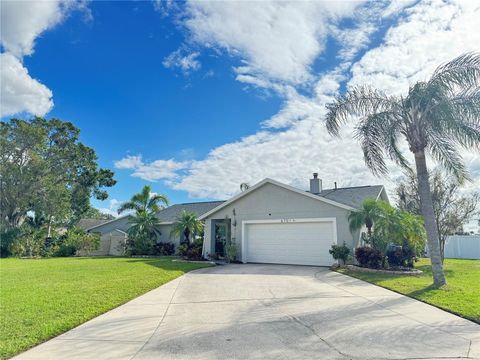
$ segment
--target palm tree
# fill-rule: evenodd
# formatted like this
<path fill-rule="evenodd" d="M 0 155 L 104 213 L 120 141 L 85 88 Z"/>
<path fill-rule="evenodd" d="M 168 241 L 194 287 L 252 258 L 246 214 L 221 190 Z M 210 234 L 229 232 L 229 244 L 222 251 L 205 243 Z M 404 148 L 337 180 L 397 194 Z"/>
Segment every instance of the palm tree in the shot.
<path fill-rule="evenodd" d="M 406 96 L 388 96 L 377 90 L 367 87 L 355 87 L 336 99 L 333 103 L 327 105 L 326 126 L 330 134 L 338 136 L 341 125 L 346 123 L 351 116 L 361 117 L 355 128 L 355 137 L 360 141 L 366 165 L 377 175 L 384 175 L 388 173 L 384 157 L 388 157 L 400 166 L 411 169 L 410 165 L 400 149 L 399 142 L 401 138 L 405 139 L 415 160 L 422 214 L 424 218 L 435 286 L 441 286 L 446 283 L 441 260 L 438 231 L 435 221 L 426 160 L 426 154 L 431 156 L 460 181 L 469 178 L 466 169 L 458 150 L 459 146 L 466 148 L 479 148 L 480 141 L 480 53 L 469 53 L 460 56 L 436 69 L 428 81 L 418 82 L 411 87 Z"/>
<path fill-rule="evenodd" d="M 349 225 L 350 230 L 352 233 L 360 229 L 365 225 L 367 229 L 367 234 L 370 239 L 372 236 L 372 228 L 379 215 L 379 206 L 378 202 L 374 199 L 365 199 L 360 208 L 356 210 L 351 212 L 348 217 Z"/>
<path fill-rule="evenodd" d="M 145 185 L 140 193 L 134 194 L 130 200 L 121 204 L 118 210 L 119 214 L 127 210 L 134 210 L 137 212 L 143 211 L 144 212 L 151 212 L 156 213 L 169 203 L 168 199 L 165 195 L 159 194 L 152 194 L 150 186 Z"/>
<path fill-rule="evenodd" d="M 130 218 L 128 222 L 130 226 L 127 232 L 128 232 L 129 238 L 133 241 L 133 245 L 136 254 L 148 254 L 155 241 L 161 234 L 159 229 L 160 225 L 160 219 L 156 216 L 156 212 L 139 210 L 135 214 L 135 215 Z"/>
<path fill-rule="evenodd" d="M 171 231 L 170 236 L 180 236 L 183 234 L 185 238 L 185 241 L 188 245 L 190 242 L 190 234 L 199 234 L 203 229 L 203 225 L 197 218 L 195 213 L 183 210 L 180 215 L 177 217 L 176 221 L 173 225 Z"/>

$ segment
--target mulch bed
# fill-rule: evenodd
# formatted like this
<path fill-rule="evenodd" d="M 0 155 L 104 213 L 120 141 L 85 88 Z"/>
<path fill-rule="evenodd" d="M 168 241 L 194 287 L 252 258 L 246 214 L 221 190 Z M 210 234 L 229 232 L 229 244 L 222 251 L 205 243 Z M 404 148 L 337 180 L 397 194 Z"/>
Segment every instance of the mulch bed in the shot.
<path fill-rule="evenodd" d="M 421 270 L 409 268 L 384 269 L 376 269 L 366 268 L 354 265 L 346 265 L 345 267 L 352 270 L 364 272 L 375 273 L 385 274 L 404 275 L 420 275 L 423 273 Z"/>

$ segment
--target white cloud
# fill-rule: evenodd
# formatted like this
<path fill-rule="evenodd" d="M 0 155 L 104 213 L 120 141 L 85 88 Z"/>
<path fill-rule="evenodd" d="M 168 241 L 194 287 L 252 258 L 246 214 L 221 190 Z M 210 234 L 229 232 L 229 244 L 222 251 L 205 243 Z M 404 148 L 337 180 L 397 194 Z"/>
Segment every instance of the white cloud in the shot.
<path fill-rule="evenodd" d="M 31 77 L 22 63 L 23 56 L 32 55 L 34 51 L 35 41 L 42 33 L 58 25 L 74 8 L 84 12 L 86 21 L 92 18 L 85 1 L 52 0 L 44 1 L 20 1 L 4 0 L 0 2 L 1 23 L 0 42 L 4 51 L 1 55 L 1 73 L 0 78 L 1 84 L 1 116 L 12 115 L 19 112 L 27 112 L 42 116 L 53 107 L 52 93 L 47 87 Z"/>
<path fill-rule="evenodd" d="M 426 79 L 438 65 L 468 51 L 477 50 L 480 43 L 480 33 L 477 29 L 480 15 L 480 3 L 475 1 L 468 1 L 446 2 L 434 0 L 420 3 L 408 9 L 408 16 L 401 20 L 399 25 L 390 29 L 385 36 L 383 44 L 376 48 L 368 51 L 359 62 L 352 67 L 352 78 L 348 85 L 368 84 L 377 88 L 382 89 L 388 93 L 404 93 L 413 82 Z"/>
<path fill-rule="evenodd" d="M 190 162 L 178 162 L 173 159 L 165 160 L 158 160 L 148 163 L 144 163 L 141 155 L 133 156 L 128 156 L 115 162 L 115 167 L 119 169 L 126 169 L 133 170 L 132 176 L 140 178 L 148 181 L 167 180 L 173 180 L 178 177 L 177 171 L 187 168 Z"/>
<path fill-rule="evenodd" d="M 272 1 L 250 2 L 200 2 L 192 1 L 187 4 L 187 19 L 185 23 L 194 41 L 204 46 L 218 48 L 242 59 L 242 66 L 237 68 L 237 73 L 244 76 L 237 79 L 251 82 L 252 76 L 257 77 L 264 81 L 269 80 L 284 81 L 291 84 L 299 84 L 312 80 L 310 66 L 324 48 L 330 25 L 342 18 L 352 16 L 353 12 L 360 2 L 325 2 L 321 1 L 301 2 L 284 2 Z"/>
<path fill-rule="evenodd" d="M 164 59 L 163 64 L 165 67 L 170 69 L 177 68 L 181 69 L 185 74 L 195 71 L 200 69 L 201 65 L 198 59 L 197 59 L 200 54 L 199 52 L 195 52 L 185 53 L 182 49 L 178 49 L 170 54 Z"/>
<path fill-rule="evenodd" d="M 59 23 L 62 19 L 64 14 L 64 7 L 60 1 L 12 1 L 9 0 L 1 2 L 1 43 L 5 50 L 13 54 L 18 58 L 20 58 L 25 55 L 31 55 L 33 51 L 35 39 L 44 31 L 53 27 Z"/>
<path fill-rule="evenodd" d="M 133 156 L 129 155 L 124 158 L 115 162 L 114 165 L 117 169 L 134 169 L 136 168 L 144 165 L 143 162 L 142 157 L 141 155 Z"/>
<path fill-rule="evenodd" d="M 106 207 L 98 208 L 99 211 L 103 213 L 111 215 L 115 217 L 119 217 L 118 210 L 118 209 L 121 203 L 124 203 L 114 198 L 108 201 L 109 205 Z M 122 213 L 122 216 L 133 212 L 131 211 L 127 211 L 124 213 Z"/>
<path fill-rule="evenodd" d="M 26 112 L 37 115 L 42 116 L 48 112 L 53 107 L 52 94 L 51 90 L 30 76 L 28 71 L 18 59 L 9 53 L 2 53 L 0 56 L 0 67 L 1 71 L 0 78 L 1 85 L 0 86 L 1 96 L 0 116 L 6 116 L 21 112 Z"/>
<path fill-rule="evenodd" d="M 342 85 L 368 84 L 395 93 L 406 90 L 411 82 L 428 77 L 435 67 L 465 51 L 478 47 L 480 34 L 477 30 L 478 2 L 451 2 L 427 1 L 416 4 L 412 1 L 395 3 L 390 5 L 370 5 L 371 9 L 359 8 L 358 3 L 345 5 L 343 9 L 331 10 L 332 3 L 316 2 L 264 2 L 245 3 L 239 2 L 189 2 L 189 15 L 186 21 L 192 40 L 206 47 L 226 50 L 228 55 L 239 59 L 242 64 L 235 69 L 237 80 L 257 87 L 272 89 L 286 101 L 278 113 L 265 121 L 257 133 L 213 149 L 204 159 L 191 162 L 168 182 L 174 189 L 187 191 L 192 197 L 226 198 L 239 191 L 239 183 L 246 182 L 252 184 L 266 177 L 271 177 L 306 189 L 308 179 L 313 171 L 319 172 L 327 188 L 335 181 L 341 186 L 382 183 L 393 189 L 395 179 L 402 174 L 398 167 L 390 166 L 392 172 L 388 179 L 375 179 L 364 163 L 361 149 L 348 126 L 344 131 L 341 139 L 333 138 L 327 133 L 323 123 L 324 107 L 340 89 Z M 333 36 L 339 43 L 338 66 L 332 70 L 314 73 L 310 65 L 321 56 L 326 36 Z M 362 54 L 382 20 L 382 15 L 395 20 L 379 45 Z M 334 20 L 350 16 L 354 10 L 364 20 L 355 18 L 353 26 L 341 29 Z M 466 154 L 464 159 L 472 170 L 478 169 L 478 154 Z M 298 90 L 307 82 L 312 95 L 301 95 Z M 480 187 L 480 174 L 473 173 L 476 179 L 472 186 Z"/>

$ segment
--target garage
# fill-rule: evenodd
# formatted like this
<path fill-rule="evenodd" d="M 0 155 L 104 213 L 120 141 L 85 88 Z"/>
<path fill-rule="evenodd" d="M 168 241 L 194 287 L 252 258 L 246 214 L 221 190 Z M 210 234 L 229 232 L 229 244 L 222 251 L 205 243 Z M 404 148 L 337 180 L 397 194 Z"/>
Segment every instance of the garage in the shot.
<path fill-rule="evenodd" d="M 244 234 L 242 248 L 244 249 L 242 262 L 266 263 L 329 266 L 334 262 L 329 252 L 331 245 L 336 243 L 336 223 L 335 218 L 317 218 L 315 219 L 294 219 L 262 220 L 242 221 L 243 233 Z"/>

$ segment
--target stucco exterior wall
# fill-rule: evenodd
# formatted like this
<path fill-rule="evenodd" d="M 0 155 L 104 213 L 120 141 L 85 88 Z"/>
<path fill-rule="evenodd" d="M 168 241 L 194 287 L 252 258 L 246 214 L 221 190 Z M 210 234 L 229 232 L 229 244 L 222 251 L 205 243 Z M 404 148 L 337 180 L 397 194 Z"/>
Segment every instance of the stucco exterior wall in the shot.
<path fill-rule="evenodd" d="M 158 242 L 169 242 L 173 243 L 176 248 L 180 243 L 180 238 L 175 236 L 176 237 L 171 237 L 170 234 L 173 225 L 167 224 L 160 226 L 160 230 L 161 234 L 158 240 Z"/>
<path fill-rule="evenodd" d="M 300 194 L 270 183 L 266 184 L 248 194 L 205 219 L 205 233 L 204 256 L 214 252 L 214 242 L 212 238 L 213 231 L 212 226 L 212 220 L 217 219 L 224 219 L 227 215 L 232 221 L 231 230 L 236 242 L 238 249 L 237 259 L 240 259 L 242 254 L 241 244 L 242 236 L 242 221 L 249 220 L 256 220 L 306 218 L 336 218 L 337 228 L 337 240 L 339 245 L 345 242 L 348 247 L 352 248 L 357 245 L 359 238 L 359 233 L 351 234 L 349 230 L 348 219 L 349 210 L 338 207 Z M 234 222 L 233 209 L 235 209 L 236 226 L 234 226 Z"/>

